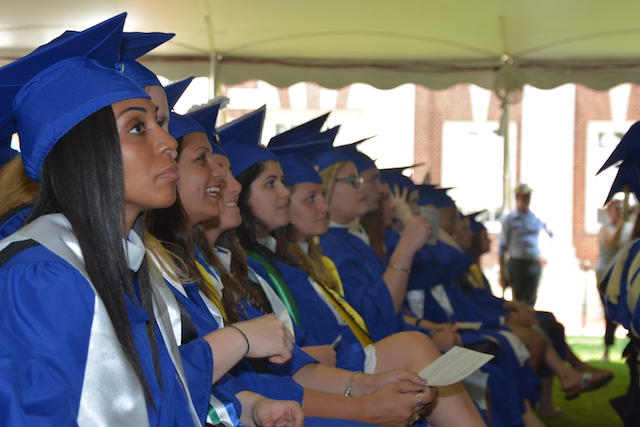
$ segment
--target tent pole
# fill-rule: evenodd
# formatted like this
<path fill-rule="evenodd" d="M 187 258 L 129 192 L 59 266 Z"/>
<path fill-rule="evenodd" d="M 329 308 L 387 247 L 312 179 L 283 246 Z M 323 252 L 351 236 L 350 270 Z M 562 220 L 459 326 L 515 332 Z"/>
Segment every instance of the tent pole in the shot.
<path fill-rule="evenodd" d="M 218 70 L 218 57 L 216 53 L 212 52 L 209 56 L 209 97 L 210 99 L 219 94 L 218 79 L 217 80 Z"/>
<path fill-rule="evenodd" d="M 502 119 L 503 123 L 502 129 L 503 135 L 503 193 L 502 214 L 505 214 L 511 211 L 512 207 L 512 193 L 511 168 L 510 161 L 511 157 L 510 154 L 509 131 L 509 107 L 508 102 L 504 102 L 503 105 Z"/>

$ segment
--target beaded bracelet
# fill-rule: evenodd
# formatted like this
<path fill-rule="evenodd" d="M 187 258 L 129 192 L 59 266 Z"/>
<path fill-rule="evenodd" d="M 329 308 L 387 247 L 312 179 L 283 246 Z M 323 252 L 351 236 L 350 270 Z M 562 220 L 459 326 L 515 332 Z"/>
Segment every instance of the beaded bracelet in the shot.
<path fill-rule="evenodd" d="M 354 377 L 358 374 L 363 373 L 359 371 L 357 372 L 353 372 L 348 378 L 345 386 L 344 395 L 348 397 L 352 396 L 352 384 Z"/>

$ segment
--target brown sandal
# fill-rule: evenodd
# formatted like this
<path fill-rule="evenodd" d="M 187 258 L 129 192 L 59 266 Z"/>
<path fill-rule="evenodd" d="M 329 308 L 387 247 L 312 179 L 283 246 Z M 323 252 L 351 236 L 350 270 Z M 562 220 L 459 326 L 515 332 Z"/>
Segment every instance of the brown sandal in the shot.
<path fill-rule="evenodd" d="M 581 393 L 595 390 L 604 386 L 610 382 L 613 377 L 613 373 L 610 371 L 597 369 L 595 370 L 584 372 L 579 383 L 571 387 L 564 390 L 566 400 L 572 400 L 578 397 Z"/>

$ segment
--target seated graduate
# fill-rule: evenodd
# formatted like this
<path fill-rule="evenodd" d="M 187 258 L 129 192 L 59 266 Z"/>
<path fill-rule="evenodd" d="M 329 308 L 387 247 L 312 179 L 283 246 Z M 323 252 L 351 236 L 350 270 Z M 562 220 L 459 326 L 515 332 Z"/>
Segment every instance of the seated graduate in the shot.
<path fill-rule="evenodd" d="M 606 302 L 606 308 L 611 319 L 620 324 L 629 331 L 630 343 L 625 351 L 628 355 L 627 362 L 632 380 L 625 396 L 615 399 L 614 406 L 626 425 L 636 425 L 640 415 L 640 387 L 635 379 L 640 371 L 638 360 L 640 353 L 640 306 L 638 302 L 640 298 L 640 279 L 638 279 L 638 260 L 640 256 L 640 220 L 636 219 L 631 237 L 631 241 L 628 245 L 621 249 L 605 276 L 599 284 L 599 288 Z M 629 193 L 633 193 L 637 198 L 640 194 L 640 183 L 637 172 L 640 159 L 638 152 L 640 145 L 640 122 L 636 122 L 629 129 L 601 168 L 598 173 L 614 165 L 619 164 L 617 173 L 606 200 L 605 204 L 611 200 L 615 194 L 621 192 L 625 193 L 624 211 L 628 211 L 628 201 Z"/>
<path fill-rule="evenodd" d="M 533 376 L 527 366 L 522 367 L 511 348 L 494 348 L 499 341 L 483 332 L 473 331 L 460 331 L 448 318 L 423 319 L 426 315 L 421 316 L 405 315 L 405 320 L 414 324 L 452 333 L 466 346 L 483 351 L 489 351 L 497 355 L 492 364 L 485 365 L 481 370 L 488 374 L 488 389 L 492 401 L 502 403 L 491 408 L 493 423 L 503 425 L 521 424 L 536 425 L 539 421 L 527 400 L 535 398 Z M 401 173 L 407 167 L 381 169 L 383 195 L 379 208 L 368 213 L 362 221 L 373 245 L 376 245 L 376 251 L 384 263 L 387 258 L 386 253 L 392 252 L 400 238 L 400 234 L 389 227 L 394 223 L 402 233 L 401 224 L 417 214 L 417 195 L 411 180 Z M 435 245 L 425 245 L 414 255 L 410 275 L 410 283 L 437 283 L 456 269 L 455 258 L 445 252 L 445 259 L 454 259 L 444 266 L 437 267 L 442 251 L 448 247 L 438 239 Z M 394 186 L 393 197 L 389 197 L 389 185 Z M 409 303 L 415 302 L 412 296 L 413 290 L 408 293 Z"/>
<path fill-rule="evenodd" d="M 180 361 L 177 346 L 160 313 L 154 313 L 152 305 L 165 306 L 153 294 L 154 284 L 149 278 L 141 232 L 140 214 L 147 209 L 168 206 L 175 200 L 176 165 L 174 160 L 175 142 L 157 122 L 156 108 L 142 89 L 114 69 L 125 13 L 87 30 L 51 44 L 0 69 L 0 82 L 12 81 L 15 85 L 4 87 L 0 127 L 4 129 L 14 123 L 19 134 L 24 168 L 29 177 L 40 184 L 39 193 L 26 225 L 2 241 L 3 262 L 0 268 L 0 325 L 20 338 L 26 350 L 52 373 L 32 378 L 42 390 L 57 386 L 47 380 L 53 378 L 67 393 L 74 419 L 57 424 L 168 425 L 201 425 Z M 14 408 L 18 412 L 34 411 L 47 424 L 50 412 L 58 413 L 60 400 L 53 399 L 35 407 Z M 210 345 L 203 339 L 192 343 L 208 361 L 199 374 L 211 375 L 213 364 Z"/>
<path fill-rule="evenodd" d="M 264 316 L 263 310 L 271 308 L 260 286 L 238 275 L 224 274 L 226 269 L 216 257 L 229 258 L 235 255 L 212 246 L 221 232 L 238 225 L 239 213 L 233 198 L 238 199 L 239 187 L 230 172 L 227 158 L 219 145 L 206 140 L 207 135 L 211 135 L 215 120 L 210 118 L 204 124 L 211 130 L 204 132 L 204 127 L 184 126 L 188 119 L 202 118 L 205 108 L 178 119 L 173 115 L 171 127 L 175 136 L 179 136 L 183 145 L 179 161 L 181 179 L 178 188 L 179 204 L 164 212 L 154 211 L 150 221 L 156 234 L 181 256 L 180 263 L 186 265 L 190 275 L 200 278 L 199 283 L 208 304 L 187 304 L 198 329 L 217 327 L 211 320 L 212 314 L 221 324 L 231 318 L 263 318 L 273 321 L 273 316 Z M 252 364 L 244 363 L 233 370 L 232 375 L 252 378 L 252 389 L 269 397 L 289 398 L 301 402 L 307 415 L 332 416 L 372 422 L 385 425 L 398 421 L 398 415 L 403 413 L 401 420 L 412 419 L 424 409 L 424 387 L 420 379 L 407 373 L 394 372 L 384 376 L 354 376 L 349 372 L 320 366 L 298 349 L 294 349 L 294 356 L 291 363 L 283 369 L 274 370 L 271 366 L 264 366 L 274 375 L 258 374 Z M 257 126 L 256 148 L 264 114 L 264 109 L 239 119 L 233 126 L 219 132 L 226 151 L 229 147 L 229 129 L 236 128 L 235 132 L 254 134 Z M 337 420 L 306 418 L 308 425 L 352 425 L 356 423 Z M 331 395 L 343 393 L 345 385 L 354 396 L 360 396 L 383 386 L 380 390 L 368 396 L 353 398 Z M 398 384 L 382 385 L 390 381 L 407 377 L 420 384 Z M 254 156 L 249 147 L 239 146 L 235 155 L 242 153 L 244 159 Z M 414 390 L 423 392 L 419 399 L 402 393 Z M 204 238 L 203 227 L 207 228 L 207 236 L 216 235 L 209 244 Z M 199 297 L 185 287 L 191 301 Z M 190 232 L 180 228 L 180 222 L 187 222 Z M 201 319 L 209 315 L 208 325 Z M 233 325 L 240 328 L 245 321 Z M 269 340 L 267 333 L 260 340 Z M 305 386 L 303 390 L 294 380 Z M 174 129 L 174 124 L 178 125 L 182 129 Z"/>
<path fill-rule="evenodd" d="M 308 280 L 300 280 L 289 287 L 298 304 L 301 322 L 309 335 L 314 335 L 328 343 L 340 333 L 344 341 L 350 336 L 357 336 L 361 344 L 369 348 L 366 354 L 372 354 L 372 361 L 367 358 L 364 367 L 377 371 L 401 367 L 417 372 L 438 356 L 438 351 L 425 335 L 414 331 L 406 331 L 393 334 L 374 343 L 369 336 L 367 325 L 359 314 L 344 298 L 343 285 L 335 267 L 329 258 L 323 256 L 319 245 L 313 240 L 326 232 L 328 227 L 328 206 L 322 194 L 321 178 L 307 159 L 294 154 L 278 155 L 284 173 L 285 181 L 291 192 L 290 205 L 290 226 L 271 232 L 278 244 L 275 254 L 278 259 L 305 272 Z M 477 414 L 466 394 L 459 387 L 443 389 L 435 408 L 427 420 L 431 425 L 470 425 L 478 421 Z M 296 146 L 284 146 L 281 151 L 294 151 Z M 304 144 L 303 150 L 307 149 L 308 144 Z M 349 326 L 341 329 L 340 324 Z"/>
<path fill-rule="evenodd" d="M 367 211 L 365 194 L 359 190 L 361 180 L 354 165 L 346 155 L 337 149 L 329 148 L 316 156 L 312 161 L 323 179 L 323 193 L 329 204 L 330 223 L 328 232 L 320 239 L 323 251 L 335 264 L 343 282 L 348 284 L 344 289 L 346 299 L 363 317 L 374 340 L 379 340 L 390 334 L 406 329 L 400 310 L 405 297 L 408 277 L 406 267 L 411 265 L 412 257 L 428 238 L 430 230 L 424 218 L 416 218 L 412 223 L 414 228 L 411 233 L 406 233 L 397 249 L 392 255 L 387 268 L 367 243 L 349 231 L 349 224 Z"/>
<path fill-rule="evenodd" d="M 438 313 L 450 312 L 448 319 L 458 322 L 479 322 L 483 331 L 499 329 L 502 336 L 507 330 L 513 332 L 527 347 L 530 353 L 529 364 L 538 372 L 545 372 L 549 370 L 559 377 L 567 398 L 575 398 L 582 392 L 600 387 L 610 381 L 611 373 L 604 371 L 592 372 L 565 365 L 553 346 L 546 333 L 540 328 L 540 324 L 534 312 L 521 304 L 494 297 L 481 272 L 480 268 L 464 251 L 471 247 L 470 219 L 456 215 L 450 221 L 444 220 L 446 230 L 441 232 L 447 237 L 449 249 L 447 259 L 456 254 L 463 262 L 451 263 L 469 267 L 458 271 L 458 277 L 452 277 L 444 284 L 429 285 L 425 283 L 414 283 L 415 292 L 426 292 L 424 316 L 434 316 Z M 421 186 L 422 200 L 432 207 L 441 206 L 454 207 L 453 201 L 442 190 Z M 543 413 L 548 414 L 553 410 L 549 394 L 543 393 L 544 400 L 541 405 Z M 448 213 L 444 209 L 441 213 L 441 218 Z M 426 264 L 421 267 L 426 271 L 430 269 Z M 542 391 L 551 390 L 548 384 Z M 545 318 L 550 321 L 549 315 L 540 315 Z M 512 337 L 509 342 L 514 342 Z"/>
<path fill-rule="evenodd" d="M 493 300 L 494 305 L 498 308 L 509 312 L 512 321 L 524 327 L 531 327 L 539 332 L 553 348 L 562 360 L 568 362 L 575 370 L 583 373 L 583 378 L 580 385 L 576 389 L 579 393 L 581 388 L 588 389 L 595 389 L 606 385 L 613 377 L 613 372 L 596 368 L 582 361 L 572 350 L 565 340 L 564 326 L 558 322 L 553 313 L 536 311 L 534 319 L 530 314 L 532 310 L 527 306 L 513 302 L 516 307 L 512 308 L 511 302 L 492 296 L 490 284 L 480 268 L 482 255 L 489 252 L 491 243 L 486 227 L 476 217 L 485 211 L 480 211 L 465 216 L 460 231 L 467 236 L 463 241 L 468 239 L 468 233 L 471 236 L 467 251 L 474 261 L 474 275 L 479 276 L 484 285 L 481 293 L 486 300 Z M 552 398 L 552 375 L 548 368 L 543 366 L 538 372 L 542 378 L 540 394 L 539 414 L 543 417 L 558 417 L 567 416 L 554 406 Z M 467 246 L 461 243 L 462 248 Z M 518 304 L 522 307 L 519 311 Z M 524 314 L 518 314 L 521 310 Z M 585 377 L 584 373 L 589 373 Z"/>

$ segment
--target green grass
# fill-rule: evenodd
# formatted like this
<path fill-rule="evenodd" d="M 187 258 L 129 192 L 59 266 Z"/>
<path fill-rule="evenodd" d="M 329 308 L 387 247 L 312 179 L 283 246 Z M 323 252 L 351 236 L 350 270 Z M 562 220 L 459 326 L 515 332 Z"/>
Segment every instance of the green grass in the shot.
<path fill-rule="evenodd" d="M 627 366 L 621 358 L 621 353 L 627 343 L 627 339 L 616 339 L 616 343 L 610 354 L 610 363 L 600 362 L 603 352 L 602 338 L 582 337 L 568 337 L 568 341 L 575 353 L 583 360 L 599 368 L 612 370 L 615 375 L 614 379 L 606 386 L 598 390 L 580 395 L 577 399 L 566 401 L 558 380 L 554 381 L 553 399 L 556 406 L 569 415 L 566 419 L 544 419 L 545 423 L 550 427 L 572 427 L 576 426 L 585 427 L 615 427 L 622 426 L 622 422 L 609 403 L 610 399 L 625 393 L 629 382 L 629 375 Z"/>

